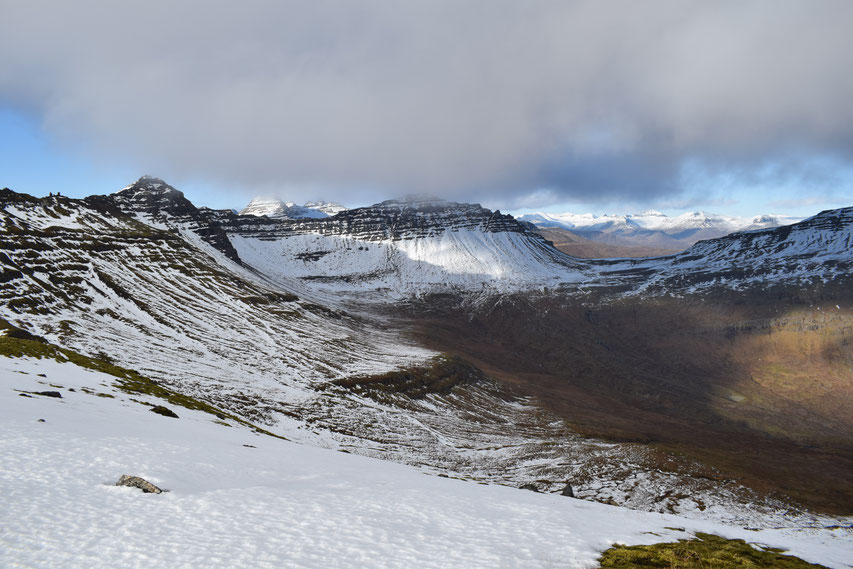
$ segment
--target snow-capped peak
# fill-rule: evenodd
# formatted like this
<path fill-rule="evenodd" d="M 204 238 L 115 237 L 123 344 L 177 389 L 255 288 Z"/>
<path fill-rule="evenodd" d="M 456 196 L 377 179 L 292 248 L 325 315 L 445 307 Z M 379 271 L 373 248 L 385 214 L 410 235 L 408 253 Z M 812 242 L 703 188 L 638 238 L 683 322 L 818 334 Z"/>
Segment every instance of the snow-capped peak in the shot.
<path fill-rule="evenodd" d="M 240 215 L 248 215 L 261 216 L 265 215 L 269 217 L 280 217 L 285 216 L 288 208 L 287 204 L 278 198 L 258 196 L 251 200 L 249 204 L 244 209 L 239 212 Z"/>
<path fill-rule="evenodd" d="M 301 206 L 289 201 L 283 201 L 277 198 L 260 196 L 253 199 L 239 214 L 244 215 L 262 216 L 293 219 L 308 218 L 321 218 L 330 216 L 346 210 L 347 208 L 337 203 L 321 201 L 311 201 Z"/>
<path fill-rule="evenodd" d="M 331 216 L 346 210 L 349 209 L 336 202 L 328 202 L 321 200 L 317 201 L 310 201 L 305 203 L 304 207 L 326 213 Z"/>
<path fill-rule="evenodd" d="M 183 193 L 179 191 L 161 179 L 148 175 L 143 175 L 137 180 L 116 193 L 121 195 L 128 196 L 139 194 L 158 195 L 171 195 L 183 197 Z"/>

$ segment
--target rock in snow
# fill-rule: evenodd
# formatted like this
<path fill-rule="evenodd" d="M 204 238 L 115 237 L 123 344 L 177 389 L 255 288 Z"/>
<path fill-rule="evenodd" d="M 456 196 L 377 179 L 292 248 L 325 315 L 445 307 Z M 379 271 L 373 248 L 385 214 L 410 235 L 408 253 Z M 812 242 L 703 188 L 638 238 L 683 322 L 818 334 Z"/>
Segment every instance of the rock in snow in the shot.
<path fill-rule="evenodd" d="M 150 411 L 163 416 L 173 418 L 180 418 L 174 411 L 164 406 L 158 405 L 151 408 Z"/>
<path fill-rule="evenodd" d="M 163 492 L 160 488 L 140 477 L 128 475 L 122 475 L 115 485 L 118 486 L 127 486 L 141 489 L 143 493 L 152 493 L 159 494 Z"/>

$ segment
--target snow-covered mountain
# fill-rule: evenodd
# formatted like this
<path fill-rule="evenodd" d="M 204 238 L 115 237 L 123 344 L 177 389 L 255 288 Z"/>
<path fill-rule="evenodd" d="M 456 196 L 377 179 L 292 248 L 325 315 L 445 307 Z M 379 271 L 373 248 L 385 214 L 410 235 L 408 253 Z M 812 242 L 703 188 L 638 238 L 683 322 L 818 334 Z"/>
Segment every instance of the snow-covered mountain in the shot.
<path fill-rule="evenodd" d="M 601 262 L 602 277 L 615 273 L 621 276 L 632 271 L 646 272 L 637 290 L 646 294 L 653 290 L 683 293 L 718 288 L 738 289 L 786 284 L 847 283 L 853 274 L 853 207 L 822 212 L 798 223 L 772 228 L 732 233 L 720 238 L 699 242 L 682 253 L 668 257 L 630 261 Z M 616 269 L 604 269 L 608 264 Z"/>
<path fill-rule="evenodd" d="M 639 445 L 608 442 L 576 433 L 566 419 L 451 354 L 429 349 L 388 315 L 400 306 L 413 306 L 427 314 L 437 296 L 465 302 L 511 302 L 526 295 L 553 296 L 555 306 L 577 307 L 583 321 L 594 322 L 586 307 L 598 301 L 631 302 L 691 296 L 702 303 L 705 291 L 774 285 L 806 287 L 817 281 L 844 287 L 850 282 L 853 209 L 833 210 L 789 226 L 743 232 L 700 243 L 678 255 L 642 260 L 586 261 L 563 255 L 523 222 L 476 205 L 425 199 L 396 200 L 316 218 L 271 217 L 195 207 L 183 194 L 160 179 L 145 177 L 115 194 L 76 200 L 58 197 L 38 198 L 0 190 L 0 265 L 0 317 L 11 326 L 61 345 L 138 370 L 178 392 L 196 397 L 291 440 L 417 465 L 427 471 L 516 486 L 534 480 L 543 490 L 556 491 L 568 480 L 577 480 L 576 496 L 653 511 L 671 511 L 704 518 L 770 525 L 782 523 L 789 504 L 755 494 L 723 474 L 695 476 L 696 464 L 670 457 L 662 468 L 659 454 Z M 564 344 L 543 344 L 543 359 Z M 498 323 L 512 337 L 514 322 Z M 806 515 L 797 523 L 819 523 Z M 499 348 L 511 354 L 512 342 Z M 749 503 L 744 513 L 733 505 Z"/>
<path fill-rule="evenodd" d="M 675 256 L 627 261 L 588 261 L 569 257 L 554 248 L 526 223 L 476 205 L 429 199 L 392 200 L 322 218 L 291 218 L 233 214 L 231 210 L 196 209 L 182 194 L 161 180 L 145 177 L 122 191 L 102 198 L 137 219 L 163 229 L 180 229 L 212 246 L 233 261 L 243 264 L 276 284 L 303 294 L 357 293 L 359 299 L 384 301 L 440 291 L 496 291 L 533 290 L 558 287 L 564 290 L 594 287 L 617 288 L 623 296 L 657 289 L 662 294 L 704 290 L 724 282 L 733 289 L 752 284 L 809 282 L 813 278 L 831 279 L 845 278 L 851 262 L 847 247 L 851 223 L 847 209 L 826 212 L 802 222 L 763 229 L 755 226 L 776 224 L 779 218 L 751 220 L 750 229 L 698 244 Z M 716 233 L 723 224 L 701 214 L 667 218 L 656 212 L 645 212 L 643 219 L 661 218 L 647 226 L 677 228 L 695 238 L 710 224 Z M 822 218 L 836 214 L 838 222 L 822 229 L 818 225 Z"/>
<path fill-rule="evenodd" d="M 308 218 L 321 218 L 331 216 L 346 210 L 347 208 L 334 202 L 312 201 L 300 206 L 292 202 L 286 202 L 277 198 L 265 197 L 256 197 L 238 214 L 242 215 L 265 216 L 279 218 L 295 219 Z"/>
<path fill-rule="evenodd" d="M 391 200 L 373 206 L 348 210 L 326 219 L 291 221 L 275 219 L 248 222 L 242 218 L 229 217 L 220 221 L 243 261 L 282 283 L 297 280 L 325 290 L 385 290 L 399 297 L 439 289 L 525 286 L 531 282 L 576 281 L 582 279 L 582 265 L 552 248 L 537 234 L 507 215 L 485 209 L 478 205 L 439 201 L 399 201 Z"/>
<path fill-rule="evenodd" d="M 581 281 L 589 267 L 555 250 L 541 236 L 510 216 L 491 211 L 475 204 L 462 204 L 429 199 L 392 200 L 371 206 L 341 211 L 335 215 L 318 218 L 293 218 L 235 214 L 229 210 L 211 210 L 192 206 L 181 193 L 161 180 L 146 177 L 113 195 L 101 198 L 116 205 L 128 214 L 163 229 L 177 229 L 196 235 L 234 261 L 245 264 L 280 285 L 307 295 L 313 290 L 352 292 L 385 291 L 383 298 L 404 298 L 409 295 L 442 290 L 506 289 Z"/>
<path fill-rule="evenodd" d="M 337 214 L 348 209 L 348 208 L 336 202 L 316 201 L 309 201 L 304 204 L 304 208 L 321 212 L 328 214 L 329 216 Z"/>
<path fill-rule="evenodd" d="M 616 245 L 654 247 L 664 249 L 683 249 L 700 240 L 716 238 L 733 232 L 777 227 L 794 223 L 803 219 L 784 215 L 762 215 L 751 217 L 727 216 L 699 211 L 685 213 L 671 218 L 658 211 L 650 210 L 641 213 L 624 215 L 602 215 L 565 213 L 559 214 L 537 213 L 521 215 L 519 219 L 543 228 L 558 227 L 569 231 L 588 239 Z"/>

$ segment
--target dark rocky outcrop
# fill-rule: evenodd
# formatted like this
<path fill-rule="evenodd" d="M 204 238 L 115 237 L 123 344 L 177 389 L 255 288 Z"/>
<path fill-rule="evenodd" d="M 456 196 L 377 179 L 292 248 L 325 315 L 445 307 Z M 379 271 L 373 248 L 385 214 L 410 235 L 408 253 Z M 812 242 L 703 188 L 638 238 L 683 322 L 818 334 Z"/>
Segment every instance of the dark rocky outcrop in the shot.
<path fill-rule="evenodd" d="M 57 391 L 43 391 L 39 392 L 33 392 L 34 394 L 48 397 L 57 398 L 62 398 L 62 395 Z"/>
<path fill-rule="evenodd" d="M 175 412 L 164 406 L 157 405 L 151 408 L 150 411 L 166 417 L 175 418 L 179 418 Z"/>

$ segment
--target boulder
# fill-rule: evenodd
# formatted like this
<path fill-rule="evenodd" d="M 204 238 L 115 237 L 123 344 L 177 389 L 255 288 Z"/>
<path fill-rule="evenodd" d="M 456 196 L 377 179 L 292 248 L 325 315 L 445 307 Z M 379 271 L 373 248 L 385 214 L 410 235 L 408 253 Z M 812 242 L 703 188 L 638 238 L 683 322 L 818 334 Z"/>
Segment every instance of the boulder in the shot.
<path fill-rule="evenodd" d="M 58 398 L 62 398 L 62 395 L 57 391 L 43 391 L 39 392 L 33 392 L 34 394 L 49 397 Z"/>
<path fill-rule="evenodd" d="M 157 494 L 162 493 L 162 490 L 153 484 L 138 476 L 122 475 L 115 485 L 118 486 L 127 486 L 141 489 L 145 493 L 153 493 Z"/>
<path fill-rule="evenodd" d="M 539 491 L 538 487 L 534 484 L 530 483 L 528 483 L 523 485 L 519 488 L 522 489 L 529 490 L 535 492 L 539 492 Z"/>
<path fill-rule="evenodd" d="M 157 405 L 151 408 L 150 411 L 159 414 L 163 416 L 174 418 L 179 418 L 177 414 L 168 408 L 164 406 Z"/>
<path fill-rule="evenodd" d="M 562 496 L 573 497 L 575 497 L 572 486 L 570 484 L 566 484 L 561 493 Z"/>

